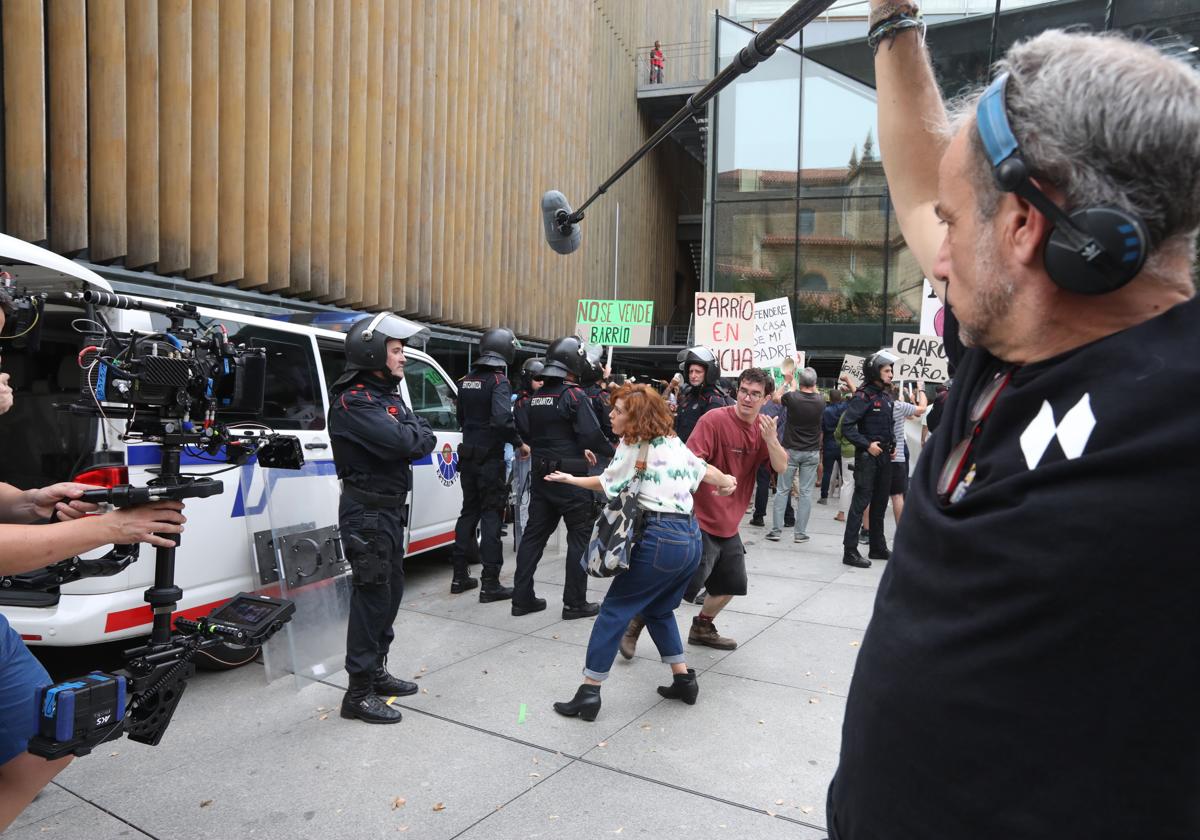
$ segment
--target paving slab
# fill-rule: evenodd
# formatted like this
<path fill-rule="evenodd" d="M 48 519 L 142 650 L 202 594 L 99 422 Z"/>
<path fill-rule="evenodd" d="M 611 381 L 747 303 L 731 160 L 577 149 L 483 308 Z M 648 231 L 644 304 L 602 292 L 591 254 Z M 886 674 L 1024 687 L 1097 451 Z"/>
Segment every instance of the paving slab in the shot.
<path fill-rule="evenodd" d="M 50 838 L 65 840 L 140 840 L 153 837 L 106 812 L 58 789 L 61 794 L 77 803 L 74 807 L 45 816 L 35 821 L 16 821 L 3 833 L 6 840 L 28 840 Z"/>
<path fill-rule="evenodd" d="M 119 807 L 122 817 L 157 838 L 340 838 L 377 837 L 403 830 L 421 838 L 451 838 L 530 788 L 567 761 L 554 754 L 411 711 L 395 726 L 369 726 L 337 717 L 313 718 L 257 738 L 223 754 L 221 760 L 194 763 L 189 769 L 160 777 L 134 766 L 124 773 L 125 792 L 98 789 L 89 779 L 65 778 L 62 783 L 105 809 Z M 85 825 L 63 837 L 93 837 Z"/>
<path fill-rule="evenodd" d="M 740 646 L 738 650 L 712 665 L 711 671 L 732 676 L 846 696 L 863 635 L 863 631 L 784 619 L 774 623 L 750 643 Z"/>
<path fill-rule="evenodd" d="M 839 756 L 841 724 L 846 703 L 839 697 L 710 672 L 702 676 L 699 700 L 693 707 L 666 701 L 643 714 L 620 732 L 607 738 L 606 747 L 589 750 L 587 760 L 616 769 L 633 769 L 640 775 L 750 807 L 807 819 L 816 825 L 825 826 L 825 796 Z"/>
<path fill-rule="evenodd" d="M 811 597 L 786 614 L 786 618 L 861 630 L 865 630 L 872 614 L 875 598 L 875 590 L 865 587 L 832 583 L 827 585 Z"/>
<path fill-rule="evenodd" d="M 516 801 L 494 813 L 461 835 L 462 840 L 514 840 L 532 838 L 587 840 L 611 840 L 615 838 L 677 838 L 686 837 L 815 840 L 825 837 L 825 832 L 725 803 L 576 761 Z"/>

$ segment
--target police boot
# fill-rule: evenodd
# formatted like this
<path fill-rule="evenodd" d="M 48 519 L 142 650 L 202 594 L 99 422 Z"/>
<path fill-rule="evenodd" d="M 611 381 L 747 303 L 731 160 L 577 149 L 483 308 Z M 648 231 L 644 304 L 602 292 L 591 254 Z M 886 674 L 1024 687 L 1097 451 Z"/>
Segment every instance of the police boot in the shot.
<path fill-rule="evenodd" d="M 401 712 L 389 706 L 383 699 L 372 692 L 372 673 L 349 674 L 349 688 L 343 698 L 340 711 L 340 717 L 348 719 L 357 719 L 368 723 L 381 724 L 399 723 L 402 718 Z"/>
<path fill-rule="evenodd" d="M 372 675 L 372 684 L 373 692 L 382 697 L 393 697 L 413 695 L 418 691 L 418 687 L 415 683 L 403 680 L 389 673 L 386 667 L 386 657 Z"/>
<path fill-rule="evenodd" d="M 474 589 L 478 586 L 478 580 L 469 575 L 468 567 L 465 563 L 461 568 L 455 567 L 450 590 L 452 594 L 457 594 Z"/>
<path fill-rule="evenodd" d="M 511 599 L 513 592 L 513 588 L 503 586 L 499 579 L 499 570 L 485 567 L 482 573 L 482 585 L 479 597 L 479 603 L 487 603 Z"/>

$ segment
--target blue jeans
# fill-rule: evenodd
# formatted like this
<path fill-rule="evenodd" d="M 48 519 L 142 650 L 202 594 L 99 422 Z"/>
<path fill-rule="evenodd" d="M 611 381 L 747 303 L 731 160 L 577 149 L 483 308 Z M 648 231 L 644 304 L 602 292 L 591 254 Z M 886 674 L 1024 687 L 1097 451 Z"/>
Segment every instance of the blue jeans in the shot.
<path fill-rule="evenodd" d="M 52 680 L 44 668 L 28 649 L 18 633 L 10 627 L 5 617 L 0 614 L 0 764 L 4 764 L 26 751 L 29 738 L 38 733 L 38 717 L 35 704 L 36 691 L 40 686 L 51 684 Z"/>
<path fill-rule="evenodd" d="M 583 675 L 601 682 L 607 677 L 616 656 L 621 638 L 631 620 L 640 613 L 664 663 L 684 663 L 683 645 L 674 616 L 674 609 L 679 604 L 685 588 L 700 563 L 702 550 L 700 530 L 694 519 L 661 519 L 648 511 L 644 536 L 634 549 L 628 570 L 614 578 L 601 606 L 590 636 Z"/>
<path fill-rule="evenodd" d="M 788 450 L 788 464 L 785 471 L 778 480 L 774 506 L 772 530 L 779 531 L 783 520 L 786 501 L 789 497 L 794 477 L 799 473 L 799 494 L 797 500 L 795 515 L 795 535 L 805 535 L 811 512 L 812 504 L 811 496 L 820 459 L 820 452 L 816 450 L 807 451 L 795 450 Z"/>

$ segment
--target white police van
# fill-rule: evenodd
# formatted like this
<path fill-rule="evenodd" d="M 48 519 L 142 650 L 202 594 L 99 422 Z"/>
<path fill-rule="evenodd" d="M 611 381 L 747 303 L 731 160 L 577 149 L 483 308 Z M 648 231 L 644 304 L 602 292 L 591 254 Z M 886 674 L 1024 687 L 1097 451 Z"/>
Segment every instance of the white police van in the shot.
<path fill-rule="evenodd" d="M 344 368 L 344 336 L 339 332 L 200 306 L 199 315 L 225 326 L 231 342 L 266 349 L 267 363 L 263 426 L 299 438 L 306 463 L 301 471 L 271 470 L 277 481 L 268 489 L 257 463 L 222 472 L 223 493 L 186 502 L 187 523 L 175 564 L 176 584 L 184 590 L 177 613 L 190 618 L 205 615 L 239 592 L 263 589 L 256 576 L 255 537 L 247 519 L 262 511 L 270 488 L 272 508 L 286 508 L 289 517 L 320 528 L 337 522 L 338 486 L 326 422 L 328 387 Z M 157 444 L 121 442 L 125 421 L 63 411 L 56 407 L 78 401 L 81 383 L 80 353 L 86 313 L 82 304 L 51 302 L 29 335 L 1 343 L 3 372 L 8 372 L 15 396 L 14 407 L 0 418 L 0 480 L 25 489 L 70 479 L 98 485 L 147 484 L 161 460 Z M 142 545 L 139 559 L 117 575 L 79 580 L 47 593 L 0 588 L 0 610 L 29 645 L 77 646 L 147 635 L 152 615 L 142 595 L 154 580 L 155 549 Z M 402 390 L 411 409 L 431 423 L 438 442 L 432 455 L 414 464 L 406 537 L 409 557 L 452 544 L 461 498 L 456 452 L 461 439 L 454 408 L 455 384 L 431 356 L 410 348 Z M 11 274 L 14 288 L 32 293 L 113 289 L 105 279 L 75 262 L 0 233 L 0 268 Z M 163 329 L 167 317 L 142 311 L 101 309 L 113 331 Z M 228 467 L 183 453 L 181 464 L 185 474 L 208 475 Z M 36 337 L 36 346 L 20 347 Z"/>

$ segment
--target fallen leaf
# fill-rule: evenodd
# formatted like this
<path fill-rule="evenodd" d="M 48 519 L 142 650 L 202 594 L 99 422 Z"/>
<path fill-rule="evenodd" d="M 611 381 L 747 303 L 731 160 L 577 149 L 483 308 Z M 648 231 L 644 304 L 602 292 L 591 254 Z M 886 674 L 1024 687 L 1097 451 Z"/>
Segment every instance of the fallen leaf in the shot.
<path fill-rule="evenodd" d="M 422 674 L 418 673 L 413 676 L 413 680 L 418 680 L 422 678 Z"/>
<path fill-rule="evenodd" d="M 428 692 L 430 691 L 426 688 L 422 689 L 421 688 L 421 693 L 426 694 L 430 693 Z"/>
<path fill-rule="evenodd" d="M 621 834 L 623 830 L 623 826 L 611 832 L 615 834 Z"/>
<path fill-rule="evenodd" d="M 784 800 L 782 799 L 777 799 L 775 802 L 776 805 L 782 805 L 784 804 Z"/>
<path fill-rule="evenodd" d="M 396 830 L 399 832 L 405 832 L 409 829 L 409 825 L 401 825 L 403 826 L 398 826 Z"/>
<path fill-rule="evenodd" d="M 396 810 L 406 805 L 406 799 L 402 797 L 394 797 L 392 804 L 392 810 Z"/>
<path fill-rule="evenodd" d="M 428 666 L 422 666 L 420 669 L 421 672 L 425 672 L 428 670 L 427 667 Z"/>
<path fill-rule="evenodd" d="M 600 741 L 602 742 L 598 742 L 597 746 L 603 748 L 607 746 L 608 742 L 606 741 Z"/>
<path fill-rule="evenodd" d="M 818 698 L 814 697 L 810 697 L 808 702 L 811 704 L 817 704 L 820 702 Z"/>
<path fill-rule="evenodd" d="M 328 713 L 320 715 L 319 720 L 326 720 L 328 717 Z"/>
<path fill-rule="evenodd" d="M 330 710 L 323 706 L 319 706 L 317 709 L 318 712 L 323 712 L 328 711 Z"/>
<path fill-rule="evenodd" d="M 766 813 L 768 816 L 773 817 L 777 816 L 777 814 L 771 810 L 767 810 Z"/>
<path fill-rule="evenodd" d="M 559 815 L 550 815 L 549 818 L 551 820 L 555 820 L 559 819 Z"/>
<path fill-rule="evenodd" d="M 552 639 L 556 640 L 560 639 L 560 635 L 558 634 L 554 634 L 552 637 Z"/>
<path fill-rule="evenodd" d="M 211 798 L 206 800 L 202 800 L 199 807 L 204 808 L 209 806 L 214 802 Z"/>
<path fill-rule="evenodd" d="M 764 724 L 766 722 L 762 719 L 760 719 L 756 722 L 760 725 Z"/>
<path fill-rule="evenodd" d="M 850 646 L 854 647 L 858 647 L 861 643 L 858 641 L 854 641 L 850 643 Z"/>
<path fill-rule="evenodd" d="M 445 810 L 445 806 L 443 803 L 439 802 L 433 806 L 432 811 L 439 812 Z"/>
<path fill-rule="evenodd" d="M 813 810 L 813 806 L 804 806 L 799 809 L 805 814 L 811 813 Z"/>
<path fill-rule="evenodd" d="M 643 730 L 651 730 L 652 726 L 649 724 L 643 724 L 639 727 Z"/>
<path fill-rule="evenodd" d="M 110 752 L 110 757 L 114 757 L 119 756 L 120 753 L 118 752 L 112 752 L 111 754 Z"/>

